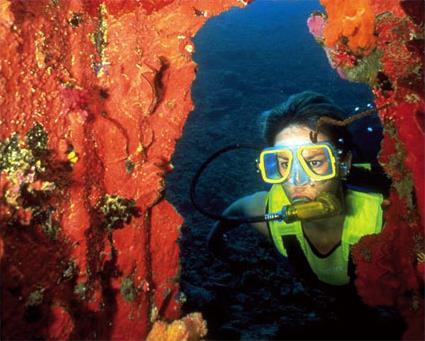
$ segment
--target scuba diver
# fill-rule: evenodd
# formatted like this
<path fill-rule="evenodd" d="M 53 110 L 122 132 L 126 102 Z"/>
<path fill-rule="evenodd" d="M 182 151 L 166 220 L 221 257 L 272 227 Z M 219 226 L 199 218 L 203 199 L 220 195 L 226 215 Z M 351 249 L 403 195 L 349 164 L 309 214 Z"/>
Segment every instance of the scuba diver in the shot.
<path fill-rule="evenodd" d="M 353 145 L 349 131 L 344 125 L 320 124 L 324 116 L 328 121 L 341 122 L 344 117 L 343 110 L 326 97 L 314 92 L 307 91 L 290 96 L 286 102 L 264 113 L 265 118 L 263 135 L 268 146 L 261 152 L 258 162 L 258 167 L 264 182 L 271 185 L 270 190 L 257 192 L 239 199 L 232 203 L 222 214 L 230 220 L 222 219 L 215 224 L 208 236 L 208 245 L 211 252 L 217 255 L 226 243 L 226 231 L 245 221 L 272 242 L 280 255 L 287 258 L 295 273 L 303 280 L 314 285 L 341 287 L 353 282 L 354 270 L 350 255 L 350 248 L 366 235 L 380 233 L 383 225 L 382 216 L 383 195 L 355 186 L 350 186 L 347 180 L 351 172 L 363 172 L 352 165 Z M 262 219 L 247 219 L 252 216 L 266 218 Z"/>
<path fill-rule="evenodd" d="M 338 316 L 337 323 L 321 320 L 323 324 L 308 324 L 308 328 L 294 328 L 287 324 L 280 325 L 282 335 L 296 339 L 322 338 L 327 339 L 400 339 L 406 325 L 398 312 L 391 309 L 367 306 L 361 300 L 354 285 L 355 269 L 349 250 L 364 236 L 380 233 L 383 227 L 383 212 L 384 196 L 388 196 L 390 181 L 377 163 L 368 166 L 352 164 L 353 156 L 360 156 L 346 125 L 377 110 L 371 109 L 347 118 L 342 109 L 332 102 L 329 98 L 314 92 L 306 91 L 291 96 L 282 104 L 264 113 L 263 135 L 268 146 L 262 150 L 257 161 L 257 166 L 263 180 L 269 187 L 269 191 L 260 191 L 236 200 L 220 215 L 209 213 L 197 204 L 195 198 L 195 185 L 206 165 L 222 153 L 240 147 L 238 145 L 226 147 L 212 155 L 199 169 L 192 182 L 191 198 L 196 208 L 206 215 L 217 220 L 207 237 L 209 253 L 232 266 L 232 258 L 228 246 L 233 242 L 226 232 L 245 223 L 264 235 L 278 253 L 277 258 L 285 257 L 291 275 L 309 292 L 322 292 L 330 299 L 325 305 L 331 315 Z M 226 297 L 238 291 L 238 277 L 230 284 L 218 284 L 219 295 Z M 280 317 L 268 316 L 274 322 Z M 234 269 L 239 270 L 240 266 L 236 261 Z M 245 147 L 258 149 L 257 145 Z M 304 304 L 301 297 L 299 304 Z M 283 301 L 276 304 L 287 304 Z"/>

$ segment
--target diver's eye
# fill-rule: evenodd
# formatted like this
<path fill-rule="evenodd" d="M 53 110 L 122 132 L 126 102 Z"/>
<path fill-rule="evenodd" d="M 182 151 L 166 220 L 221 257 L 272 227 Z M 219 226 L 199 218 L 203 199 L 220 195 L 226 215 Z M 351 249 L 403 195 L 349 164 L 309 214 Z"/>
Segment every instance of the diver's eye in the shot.
<path fill-rule="evenodd" d="M 317 168 L 323 165 L 323 161 L 317 160 L 310 160 L 309 162 L 308 160 L 308 165 L 312 168 Z"/>
<path fill-rule="evenodd" d="M 280 161 L 279 164 L 280 168 L 284 168 L 284 169 L 288 168 L 288 161 Z"/>

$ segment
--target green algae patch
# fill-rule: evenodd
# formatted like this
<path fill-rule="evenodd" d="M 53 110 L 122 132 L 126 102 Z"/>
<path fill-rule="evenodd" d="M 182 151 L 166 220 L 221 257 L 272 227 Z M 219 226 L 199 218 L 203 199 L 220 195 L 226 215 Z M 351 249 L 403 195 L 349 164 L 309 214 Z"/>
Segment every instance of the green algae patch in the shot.
<path fill-rule="evenodd" d="M 33 153 L 34 155 L 38 156 L 42 155 L 47 152 L 48 146 L 48 136 L 44 128 L 40 123 L 36 122 L 33 126 L 27 133 L 25 137 L 25 141 Z"/>
<path fill-rule="evenodd" d="M 74 294 L 76 294 L 80 299 L 85 300 L 88 298 L 88 285 L 85 283 L 79 283 L 75 285 L 74 290 Z"/>
<path fill-rule="evenodd" d="M 376 49 L 371 53 L 371 54 L 362 58 L 357 60 L 357 64 L 353 67 L 347 67 L 343 69 L 349 81 L 360 82 L 369 84 L 372 87 L 375 83 L 376 78 L 381 67 L 380 59 L 383 53 Z"/>
<path fill-rule="evenodd" d="M 413 200 L 414 190 L 414 182 L 412 174 L 408 168 L 406 167 L 404 162 L 406 158 L 407 154 L 405 148 L 399 138 L 396 128 L 392 122 L 385 122 L 384 127 L 386 133 L 393 139 L 394 143 L 395 152 L 389 158 L 387 165 L 388 169 L 393 181 L 393 186 L 397 192 L 400 197 L 405 201 L 408 209 L 412 212 L 415 208 L 414 199 Z M 399 178 L 395 179 L 393 176 L 392 172 L 403 175 Z"/>
<path fill-rule="evenodd" d="M 40 288 L 42 289 L 38 289 L 30 293 L 25 305 L 28 307 L 36 306 L 40 305 L 43 301 L 44 297 L 44 288 Z"/>
<path fill-rule="evenodd" d="M 127 224 L 131 222 L 132 217 L 139 216 L 139 209 L 135 205 L 135 201 L 132 199 L 128 199 L 121 197 L 117 195 L 111 195 L 107 194 L 100 200 L 96 206 L 98 210 L 103 217 L 103 223 L 105 227 L 110 230 L 120 228 L 125 224 Z"/>
<path fill-rule="evenodd" d="M 31 149 L 25 147 L 24 143 L 19 139 L 19 135 L 15 133 L 8 138 L 3 141 L 0 141 L 0 171 L 4 171 L 10 176 L 14 173 L 19 171 L 23 172 L 30 171 L 32 167 L 37 164 L 36 160 L 31 150 Z"/>
<path fill-rule="evenodd" d="M 131 302 L 135 300 L 137 296 L 137 290 L 134 285 L 133 279 L 130 277 L 126 277 L 122 280 L 120 288 L 120 292 L 123 297 L 127 302 Z"/>

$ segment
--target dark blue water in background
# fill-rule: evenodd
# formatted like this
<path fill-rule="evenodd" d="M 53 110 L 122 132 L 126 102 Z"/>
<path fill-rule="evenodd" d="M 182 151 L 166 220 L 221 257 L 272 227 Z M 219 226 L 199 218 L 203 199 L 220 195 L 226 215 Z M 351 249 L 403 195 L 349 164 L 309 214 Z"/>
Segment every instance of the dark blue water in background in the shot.
<path fill-rule="evenodd" d="M 312 90 L 328 96 L 349 112 L 353 112 L 356 106 L 365 109 L 367 104 L 372 102 L 373 97 L 368 86 L 342 80 L 330 66 L 324 51 L 309 32 L 306 22 L 312 11 L 322 10 L 319 1 L 258 0 L 243 9 L 235 8 L 209 20 L 194 38 L 196 49 L 194 59 L 198 65 L 197 77 L 192 87 L 192 96 L 196 109 L 189 115 L 182 138 L 178 141 L 173 159 L 174 172 L 168 175 L 166 196 L 178 209 L 188 223 L 196 223 L 200 218 L 191 206 L 188 194 L 190 179 L 203 160 L 216 150 L 233 143 L 252 143 L 262 145 L 260 114 L 286 100 L 290 95 L 306 90 Z M 199 195 L 211 209 L 221 210 L 238 197 L 264 188 L 255 169 L 256 152 L 240 151 L 224 156 L 211 165 L 200 184 Z M 364 142 L 362 161 L 373 159 L 378 151 L 381 131 L 379 120 L 375 116 L 354 125 L 355 140 Z"/>
<path fill-rule="evenodd" d="M 260 114 L 286 100 L 291 95 L 309 89 L 328 96 L 349 112 L 353 113 L 355 108 L 365 109 L 367 104 L 372 102 L 373 97 L 368 86 L 342 80 L 330 66 L 324 51 L 309 33 L 306 22 L 312 11 L 322 10 L 319 1 L 258 0 L 243 9 L 235 8 L 209 20 L 194 38 L 196 50 L 194 58 L 198 65 L 197 77 L 191 88 L 195 109 L 189 116 L 182 137 L 177 143 L 172 162 L 175 168 L 166 178 L 166 197 L 185 219 L 180 240 L 181 268 L 180 285 L 187 302 L 183 306 L 184 313 L 200 311 L 208 323 L 208 339 L 342 339 L 358 331 L 374 329 L 379 333 L 391 330 L 386 327 L 376 328 L 375 320 L 370 318 L 373 328 L 366 327 L 368 318 L 360 322 L 356 318 L 340 316 L 332 306 L 332 299 L 312 289 L 305 288 L 288 273 L 288 264 L 257 232 L 242 225 L 228 233 L 231 263 L 217 260 L 208 253 L 206 238 L 214 222 L 198 213 L 192 205 L 189 196 L 190 182 L 198 167 L 214 152 L 227 145 L 238 143 L 247 143 L 265 147 L 261 135 Z M 255 161 L 260 151 L 241 149 L 227 153 L 214 161 L 204 173 L 197 187 L 198 203 L 211 212 L 219 213 L 237 198 L 266 188 L 256 171 Z M 352 125 L 352 133 L 362 149 L 356 161 L 371 161 L 376 157 L 382 133 L 378 117 L 370 117 Z M 364 316 L 363 312 L 358 313 L 349 306 L 354 315 Z"/>

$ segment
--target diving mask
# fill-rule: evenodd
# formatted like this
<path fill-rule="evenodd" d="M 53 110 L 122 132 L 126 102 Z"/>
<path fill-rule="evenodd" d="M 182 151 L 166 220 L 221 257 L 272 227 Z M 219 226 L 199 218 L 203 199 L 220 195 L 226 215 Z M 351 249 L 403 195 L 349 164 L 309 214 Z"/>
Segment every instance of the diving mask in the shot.
<path fill-rule="evenodd" d="M 282 144 L 264 149 L 260 154 L 258 167 L 259 167 L 263 180 L 267 183 L 275 184 L 287 181 L 294 185 L 302 185 L 316 181 L 321 181 L 333 178 L 337 175 L 337 171 L 339 160 L 335 148 L 330 142 L 323 141 L 318 143 L 311 143 L 299 145 L 286 145 Z"/>

